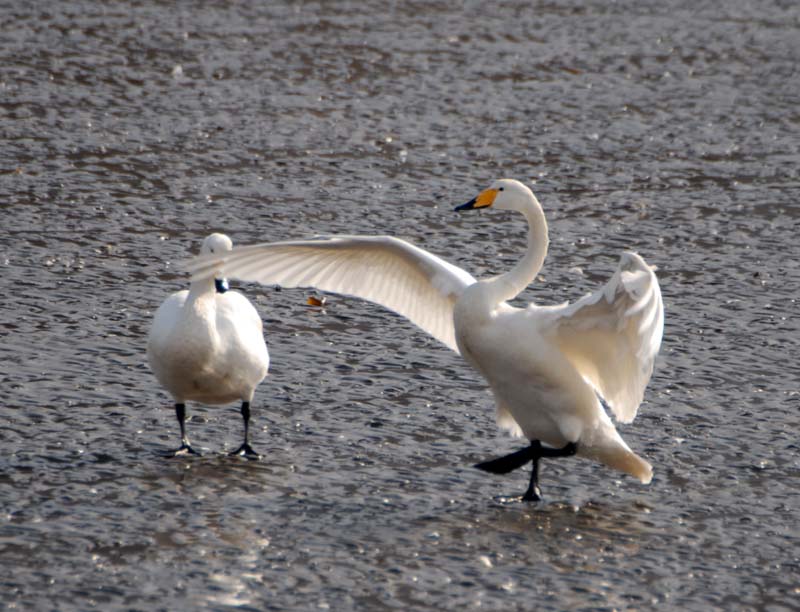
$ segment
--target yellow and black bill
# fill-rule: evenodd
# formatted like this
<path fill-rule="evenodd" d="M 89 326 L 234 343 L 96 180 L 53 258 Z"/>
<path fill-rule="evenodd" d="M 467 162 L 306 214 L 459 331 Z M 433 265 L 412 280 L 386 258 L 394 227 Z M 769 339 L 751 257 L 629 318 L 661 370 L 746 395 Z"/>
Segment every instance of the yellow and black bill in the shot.
<path fill-rule="evenodd" d="M 479 194 L 479 195 L 468 202 L 455 208 L 456 211 L 477 209 L 491 206 L 493 204 L 498 192 L 498 189 L 486 189 Z"/>

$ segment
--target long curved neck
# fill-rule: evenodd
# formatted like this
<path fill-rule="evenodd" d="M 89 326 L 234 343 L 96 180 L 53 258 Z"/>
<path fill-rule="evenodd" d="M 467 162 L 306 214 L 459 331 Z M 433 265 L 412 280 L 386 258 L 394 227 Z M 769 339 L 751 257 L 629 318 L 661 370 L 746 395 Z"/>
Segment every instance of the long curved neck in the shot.
<path fill-rule="evenodd" d="M 542 267 L 548 248 L 549 241 L 547 223 L 541 206 L 533 195 L 524 207 L 518 210 L 526 217 L 528 224 L 528 243 L 525 255 L 511 270 L 489 281 L 492 285 L 494 297 L 498 303 L 512 299 L 525 289 L 534 279 Z"/>

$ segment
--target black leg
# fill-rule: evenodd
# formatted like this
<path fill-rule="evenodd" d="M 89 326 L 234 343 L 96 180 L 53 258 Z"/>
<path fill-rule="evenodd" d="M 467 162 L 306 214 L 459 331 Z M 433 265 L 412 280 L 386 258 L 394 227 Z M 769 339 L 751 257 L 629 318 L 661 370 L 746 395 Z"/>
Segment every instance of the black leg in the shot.
<path fill-rule="evenodd" d="M 249 444 L 249 431 L 250 409 L 249 402 L 243 401 L 241 407 L 241 412 L 244 423 L 244 441 L 240 447 L 234 451 L 230 453 L 231 456 L 242 455 L 250 459 L 256 459 L 261 458 L 259 454 L 255 452 Z"/>
<path fill-rule="evenodd" d="M 189 454 L 200 456 L 200 454 L 192 448 L 186 435 L 185 430 L 185 424 L 186 408 L 184 403 L 176 403 L 175 408 L 176 416 L 179 423 L 181 436 L 181 446 L 177 449 L 173 451 L 167 451 L 164 455 L 168 457 L 172 457 Z"/>
<path fill-rule="evenodd" d="M 528 488 L 522 498 L 523 501 L 540 501 L 542 498 L 540 489 L 538 485 L 538 477 L 539 461 L 540 455 L 537 455 L 532 461 L 532 468 L 530 480 Z M 536 444 L 539 444 L 537 440 Z M 531 445 L 533 446 L 533 441 Z"/>
<path fill-rule="evenodd" d="M 543 447 L 538 440 L 531 440 L 531 453 L 534 455 L 530 481 L 528 488 L 522 498 L 525 501 L 539 501 L 543 498 L 538 483 L 539 459 L 543 457 L 567 457 L 575 455 L 577 451 L 577 444 L 572 442 L 569 443 L 562 448 L 555 448 Z"/>
<path fill-rule="evenodd" d="M 539 460 L 543 457 L 567 457 L 575 455 L 577 451 L 577 444 L 570 442 L 562 448 L 555 448 L 543 447 L 540 441 L 532 440 L 529 446 L 506 456 L 475 465 L 476 468 L 493 473 L 502 474 L 507 473 L 532 461 L 532 468 L 529 486 L 522 498 L 525 501 L 538 501 L 542 499 L 541 491 L 538 485 Z"/>

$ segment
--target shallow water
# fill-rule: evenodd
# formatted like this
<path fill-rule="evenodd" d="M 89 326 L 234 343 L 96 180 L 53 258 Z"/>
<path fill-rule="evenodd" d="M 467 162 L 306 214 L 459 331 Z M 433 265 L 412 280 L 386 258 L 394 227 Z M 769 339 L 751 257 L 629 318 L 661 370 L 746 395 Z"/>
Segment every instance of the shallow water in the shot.
<path fill-rule="evenodd" d="M 649 6 L 634 2 L 472 3 L 457 11 L 450 3 L 208 3 L 192 7 L 170 3 L 30 2 L 0 9 L 0 291 L 0 442 L 0 583 L 6 608 L 27 610 L 284 609 L 743 609 L 786 610 L 800 608 L 798 287 L 800 211 L 800 17 L 792 2 L 670 2 Z M 505 498 L 523 492 L 527 474 L 492 477 L 469 466 L 519 445 L 497 431 L 486 387 L 461 359 L 393 314 L 361 301 L 331 296 L 325 310 L 306 307 L 307 292 L 243 286 L 267 324 L 273 370 L 255 394 L 253 445 L 266 456 L 258 463 L 222 456 L 241 442 L 238 408 L 189 407 L 189 433 L 204 457 L 166 461 L 157 454 L 179 442 L 173 410 L 145 364 L 145 340 L 152 314 L 164 296 L 186 284 L 172 263 L 196 252 L 203 235 L 223 230 L 240 244 L 325 233 L 389 233 L 411 240 L 481 277 L 509 269 L 525 245 L 523 222 L 506 214 L 457 215 L 451 210 L 501 175 L 532 183 L 550 219 L 551 250 L 541 277 L 522 297 L 548 304 L 579 297 L 609 276 L 622 249 L 635 249 L 658 268 L 667 313 L 663 349 L 637 421 L 621 428 L 625 440 L 656 467 L 649 487 L 584 460 L 546 462 L 543 475 L 544 504 L 530 505 Z"/>

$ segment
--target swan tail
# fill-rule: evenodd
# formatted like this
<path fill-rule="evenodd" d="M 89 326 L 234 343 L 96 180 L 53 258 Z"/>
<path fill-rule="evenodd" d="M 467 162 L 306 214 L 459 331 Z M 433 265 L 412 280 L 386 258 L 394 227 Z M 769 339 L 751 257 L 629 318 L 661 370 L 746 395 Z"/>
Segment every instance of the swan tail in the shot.
<path fill-rule="evenodd" d="M 640 457 L 627 448 L 616 446 L 614 447 L 596 447 L 589 449 L 584 449 L 583 455 L 601 462 L 608 466 L 638 478 L 642 484 L 648 484 L 652 481 L 653 470 L 651 464 Z"/>

